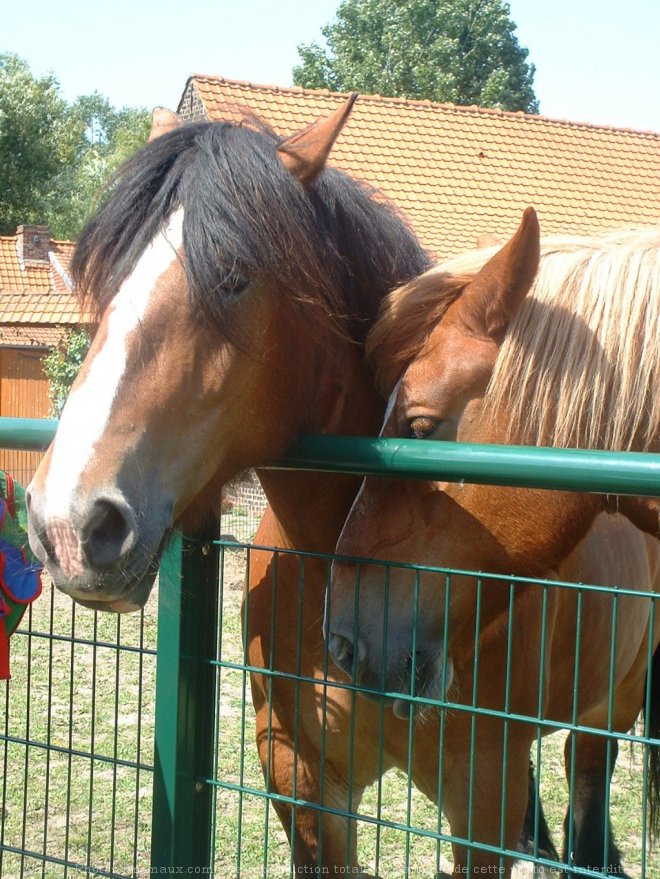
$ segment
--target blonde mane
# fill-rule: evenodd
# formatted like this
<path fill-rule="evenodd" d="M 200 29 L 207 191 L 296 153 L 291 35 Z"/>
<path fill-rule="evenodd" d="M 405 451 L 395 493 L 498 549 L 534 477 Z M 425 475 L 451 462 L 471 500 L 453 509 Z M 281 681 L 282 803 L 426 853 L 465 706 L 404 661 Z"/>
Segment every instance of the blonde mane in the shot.
<path fill-rule="evenodd" d="M 388 397 L 399 378 L 408 365 L 420 351 L 426 339 L 440 320 L 451 303 L 456 300 L 475 272 L 459 273 L 444 270 L 444 264 L 434 267 L 391 293 L 384 300 L 379 317 L 368 335 L 366 348 L 367 358 L 375 372 L 377 386 L 384 396 Z"/>
<path fill-rule="evenodd" d="M 484 419 L 505 413 L 509 430 L 504 442 L 568 447 L 647 450 L 660 447 L 660 229 L 624 230 L 599 237 L 543 239 L 540 266 L 534 286 L 511 324 L 502 345 L 484 403 Z M 382 385 L 391 388 L 449 305 L 497 248 L 472 252 L 439 265 L 390 296 L 369 345 Z M 392 351 L 403 336 L 407 343 L 397 352 Z M 436 306 L 432 305 L 435 285 Z M 397 328 L 399 318 L 405 328 Z"/>

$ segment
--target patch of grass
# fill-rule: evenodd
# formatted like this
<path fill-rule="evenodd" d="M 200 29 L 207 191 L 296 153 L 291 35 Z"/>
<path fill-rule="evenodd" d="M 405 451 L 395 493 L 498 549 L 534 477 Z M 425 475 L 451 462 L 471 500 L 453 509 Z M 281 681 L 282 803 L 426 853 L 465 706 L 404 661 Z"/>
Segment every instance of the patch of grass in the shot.
<path fill-rule="evenodd" d="M 3 808 L 0 842 L 6 846 L 34 853 L 32 857 L 0 851 L 0 874 L 5 878 L 41 876 L 50 879 L 95 870 L 131 875 L 140 863 L 148 863 L 150 841 L 156 624 L 154 603 L 143 616 L 118 617 L 85 611 L 45 582 L 43 594 L 28 611 L 19 630 L 11 639 L 12 680 L 5 685 L 5 716 L 0 727 L 0 764 L 3 774 L 1 785 Z M 51 859 L 82 865 L 81 872 Z"/>

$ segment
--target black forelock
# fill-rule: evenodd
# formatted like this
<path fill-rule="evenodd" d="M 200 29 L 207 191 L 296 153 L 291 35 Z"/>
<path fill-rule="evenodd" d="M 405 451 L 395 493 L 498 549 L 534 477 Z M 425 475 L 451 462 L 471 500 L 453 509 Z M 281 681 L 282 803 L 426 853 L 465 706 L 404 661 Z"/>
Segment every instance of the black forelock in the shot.
<path fill-rule="evenodd" d="M 223 333 L 231 338 L 231 301 L 246 283 L 265 278 L 288 297 L 318 302 L 350 336 L 362 342 L 385 293 L 427 268 L 429 259 L 394 209 L 372 190 L 337 170 L 326 170 L 306 191 L 281 163 L 276 151 L 279 140 L 266 126 L 253 121 L 245 125 L 206 122 L 184 125 L 152 141 L 135 154 L 112 180 L 104 201 L 81 234 L 71 268 L 78 291 L 99 311 L 103 311 L 148 245 L 178 206 L 184 208 L 184 263 L 192 299 L 198 309 L 217 323 Z"/>

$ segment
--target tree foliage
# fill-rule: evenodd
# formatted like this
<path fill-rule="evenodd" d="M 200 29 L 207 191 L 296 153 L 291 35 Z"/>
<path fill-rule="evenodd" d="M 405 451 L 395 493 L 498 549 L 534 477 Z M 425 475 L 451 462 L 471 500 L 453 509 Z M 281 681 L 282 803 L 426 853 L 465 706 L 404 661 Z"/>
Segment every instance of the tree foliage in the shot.
<path fill-rule="evenodd" d="M 309 88 L 326 88 L 336 91 L 350 91 L 489 107 L 538 113 L 538 105 L 533 88 L 534 66 L 526 61 L 528 51 L 518 43 L 508 4 L 502 0 L 343 0 L 338 9 L 335 21 L 321 28 L 327 49 L 315 42 L 297 47 L 301 62 L 293 71 L 294 84 Z"/>
<path fill-rule="evenodd" d="M 71 387 L 81 367 L 90 344 L 90 337 L 84 329 L 72 329 L 67 332 L 57 347 L 51 348 L 48 354 L 43 359 L 44 372 L 49 382 L 50 413 L 52 417 L 59 418 L 69 393 Z"/>
<path fill-rule="evenodd" d="M 69 104 L 61 97 L 58 82 L 52 74 L 35 78 L 26 62 L 13 54 L 0 54 L 0 234 L 12 234 L 20 223 L 42 223 L 48 225 L 55 237 L 74 239 L 93 206 L 95 196 L 109 175 L 148 137 L 150 118 L 146 110 L 127 108 L 117 110 L 99 93 L 81 97 Z"/>
<path fill-rule="evenodd" d="M 47 215 L 53 182 L 76 158 L 80 133 L 67 124 L 68 115 L 66 102 L 59 96 L 57 83 L 52 74 L 38 79 L 33 77 L 27 64 L 16 56 L 5 54 L 0 57 L 0 233 L 13 233 L 17 225 L 24 222 L 43 223 Z"/>

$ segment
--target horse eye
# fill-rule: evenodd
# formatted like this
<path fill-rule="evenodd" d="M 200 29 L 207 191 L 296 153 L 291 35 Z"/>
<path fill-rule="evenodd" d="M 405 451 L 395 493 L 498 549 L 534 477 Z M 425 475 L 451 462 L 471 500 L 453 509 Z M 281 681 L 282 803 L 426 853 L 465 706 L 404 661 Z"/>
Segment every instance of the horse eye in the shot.
<path fill-rule="evenodd" d="M 227 283 L 223 286 L 228 296 L 237 297 L 243 294 L 249 285 L 249 282 L 243 279 L 237 279 L 232 279 L 226 282 Z"/>
<path fill-rule="evenodd" d="M 408 434 L 410 438 L 419 439 L 424 439 L 429 437 L 437 428 L 440 422 L 428 416 L 417 416 L 410 419 L 408 425 Z"/>
<path fill-rule="evenodd" d="M 237 297 L 241 295 L 247 288 L 250 282 L 235 269 L 232 269 L 225 277 L 221 285 L 223 290 L 228 296 Z"/>
<path fill-rule="evenodd" d="M 245 281 L 241 281 L 241 282 L 228 286 L 227 293 L 233 297 L 237 297 L 243 294 L 249 285 L 249 282 Z"/>

